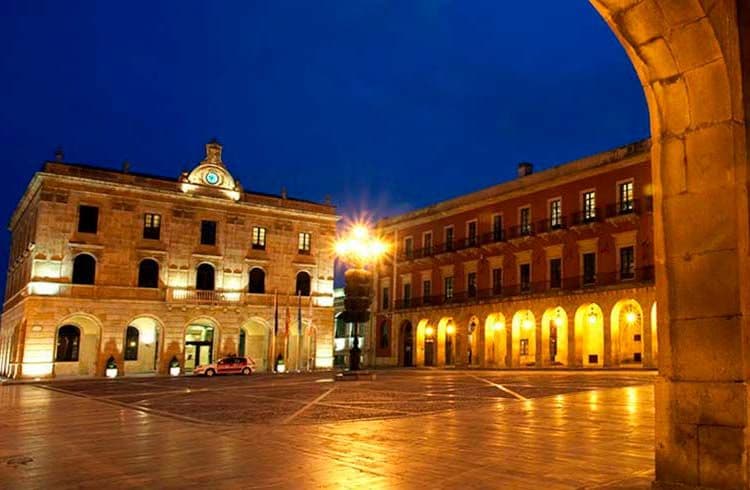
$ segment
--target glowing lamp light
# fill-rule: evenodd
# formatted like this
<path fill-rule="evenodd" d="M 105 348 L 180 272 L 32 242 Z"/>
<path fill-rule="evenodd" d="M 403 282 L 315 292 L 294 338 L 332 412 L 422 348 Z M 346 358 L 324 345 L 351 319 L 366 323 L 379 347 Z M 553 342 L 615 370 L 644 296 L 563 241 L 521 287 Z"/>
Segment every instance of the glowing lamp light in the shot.
<path fill-rule="evenodd" d="M 625 316 L 625 319 L 627 323 L 631 325 L 635 323 L 637 318 L 637 317 L 636 313 L 632 311 L 628 311 Z"/>
<path fill-rule="evenodd" d="M 533 327 L 533 323 L 529 318 L 525 318 L 522 323 L 523 328 L 529 330 L 527 329 L 531 329 Z"/>
<path fill-rule="evenodd" d="M 428 326 L 425 328 L 425 332 L 426 336 L 431 337 L 433 336 L 434 332 L 434 330 L 432 326 Z"/>
<path fill-rule="evenodd" d="M 596 314 L 595 313 L 591 313 L 588 317 L 588 321 L 591 325 L 595 325 L 597 322 L 598 318 Z"/>
<path fill-rule="evenodd" d="M 555 326 L 559 328 L 560 327 L 563 325 L 563 319 L 559 316 L 558 316 L 554 318 L 553 322 Z"/>
<path fill-rule="evenodd" d="M 368 226 L 363 223 L 355 223 L 346 234 L 338 238 L 334 246 L 334 250 L 337 256 L 344 260 L 360 266 L 376 261 L 388 251 L 388 244 L 377 237 L 373 237 Z"/>
<path fill-rule="evenodd" d="M 501 330 L 504 326 L 502 322 L 495 322 L 493 326 L 493 328 L 496 332 L 497 331 Z"/>
<path fill-rule="evenodd" d="M 446 331 L 449 335 L 453 335 L 455 332 L 455 327 L 453 324 L 449 324 L 446 329 Z"/>

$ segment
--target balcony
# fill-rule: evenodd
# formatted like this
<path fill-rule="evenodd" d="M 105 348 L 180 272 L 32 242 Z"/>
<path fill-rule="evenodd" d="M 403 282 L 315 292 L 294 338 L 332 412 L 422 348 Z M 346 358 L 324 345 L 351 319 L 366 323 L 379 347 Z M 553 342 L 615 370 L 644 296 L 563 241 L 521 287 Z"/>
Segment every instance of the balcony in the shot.
<path fill-rule="evenodd" d="M 601 209 L 597 207 L 586 211 L 582 211 L 576 212 L 571 215 L 571 226 L 579 226 L 590 225 L 601 221 L 602 217 Z"/>
<path fill-rule="evenodd" d="M 535 228 L 534 223 L 529 223 L 525 225 L 518 225 L 510 227 L 507 234 L 509 240 L 514 240 L 526 238 L 530 237 L 535 235 Z"/>
<path fill-rule="evenodd" d="M 396 309 L 403 309 L 473 303 L 481 301 L 532 295 L 555 294 L 562 291 L 577 291 L 604 287 L 621 286 L 625 287 L 631 284 L 653 283 L 654 279 L 654 267 L 644 267 L 627 273 L 617 272 L 596 274 L 588 277 L 578 276 L 563 279 L 557 284 L 552 284 L 548 281 L 509 285 L 490 289 L 480 289 L 471 294 L 467 292 L 456 292 L 450 297 L 439 295 L 424 297 L 409 298 L 408 301 L 396 300 Z"/>
<path fill-rule="evenodd" d="M 557 231 L 561 231 L 568 228 L 568 218 L 565 216 L 560 216 L 554 219 L 547 219 L 539 221 L 535 224 L 535 228 L 538 234 L 549 233 Z"/>
<path fill-rule="evenodd" d="M 651 212 L 652 210 L 652 198 L 648 197 L 643 199 L 636 199 L 629 201 L 625 201 L 614 204 L 607 205 L 605 209 L 605 215 L 608 220 L 638 216 L 644 213 Z"/>

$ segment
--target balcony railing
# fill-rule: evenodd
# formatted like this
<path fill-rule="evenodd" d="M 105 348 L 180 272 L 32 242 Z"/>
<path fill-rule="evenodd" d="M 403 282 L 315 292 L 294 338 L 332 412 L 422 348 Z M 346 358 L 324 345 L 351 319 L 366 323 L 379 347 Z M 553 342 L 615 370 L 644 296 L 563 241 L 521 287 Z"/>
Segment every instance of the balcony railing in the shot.
<path fill-rule="evenodd" d="M 580 211 L 554 219 L 547 219 L 530 223 L 525 226 L 517 225 L 476 236 L 439 244 L 434 244 L 429 247 L 418 249 L 413 249 L 409 252 L 401 251 L 398 257 L 398 261 L 412 260 L 432 257 L 439 254 L 448 253 L 506 241 L 570 228 L 570 227 L 596 223 L 605 219 L 631 215 L 635 216 L 652 211 L 652 201 L 650 197 L 607 205 L 604 209 L 598 207 L 589 211 Z"/>
<path fill-rule="evenodd" d="M 437 306 L 469 303 L 482 300 L 528 295 L 551 293 L 558 291 L 569 291 L 618 285 L 624 286 L 631 283 L 646 283 L 654 281 L 654 267 L 645 267 L 633 270 L 629 273 L 617 272 L 596 274 L 592 277 L 579 276 L 564 278 L 557 284 L 552 284 L 548 281 L 508 285 L 494 288 L 477 290 L 473 295 L 465 291 L 453 293 L 450 298 L 443 295 L 436 295 L 424 297 L 413 297 L 406 301 L 396 300 L 396 309 L 416 308 L 430 306 Z"/>

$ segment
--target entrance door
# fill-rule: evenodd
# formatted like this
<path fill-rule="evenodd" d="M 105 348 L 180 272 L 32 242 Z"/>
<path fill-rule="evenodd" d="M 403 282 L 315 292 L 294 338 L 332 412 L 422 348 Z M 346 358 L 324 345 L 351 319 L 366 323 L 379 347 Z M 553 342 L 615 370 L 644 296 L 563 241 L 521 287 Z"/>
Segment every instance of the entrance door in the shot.
<path fill-rule="evenodd" d="M 185 370 L 186 372 L 194 370 L 195 366 L 209 364 L 212 362 L 211 342 L 186 342 L 185 355 Z"/>
<path fill-rule="evenodd" d="M 435 344 L 434 339 L 430 338 L 425 339 L 425 366 L 434 366 L 435 364 L 434 360 L 435 354 Z"/>
<path fill-rule="evenodd" d="M 557 350 L 557 328 L 554 324 L 550 328 L 549 345 L 550 359 L 553 364 L 556 358 Z"/>
<path fill-rule="evenodd" d="M 403 348 L 404 350 L 403 355 L 403 366 L 413 366 L 413 343 L 412 328 L 410 324 L 404 328 L 404 343 Z"/>
<path fill-rule="evenodd" d="M 453 336 L 449 334 L 446 336 L 445 347 L 445 363 L 449 366 L 453 365 Z"/>

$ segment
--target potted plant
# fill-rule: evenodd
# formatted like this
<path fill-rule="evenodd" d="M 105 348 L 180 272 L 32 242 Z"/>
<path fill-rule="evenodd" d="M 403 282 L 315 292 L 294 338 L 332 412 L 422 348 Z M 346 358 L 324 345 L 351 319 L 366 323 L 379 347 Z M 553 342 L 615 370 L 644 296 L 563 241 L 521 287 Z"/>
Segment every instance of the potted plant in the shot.
<path fill-rule="evenodd" d="M 107 378 L 113 378 L 117 377 L 118 373 L 118 369 L 115 360 L 114 356 L 110 356 L 108 360 L 107 360 L 105 373 Z"/>
<path fill-rule="evenodd" d="M 173 356 L 169 364 L 169 370 L 170 376 L 179 376 L 181 370 L 179 361 L 176 356 Z"/>

